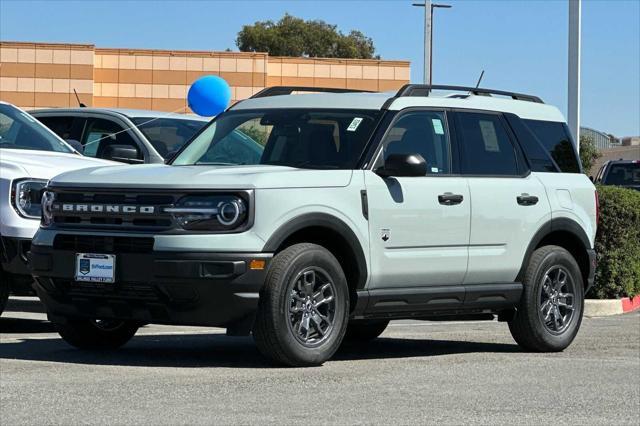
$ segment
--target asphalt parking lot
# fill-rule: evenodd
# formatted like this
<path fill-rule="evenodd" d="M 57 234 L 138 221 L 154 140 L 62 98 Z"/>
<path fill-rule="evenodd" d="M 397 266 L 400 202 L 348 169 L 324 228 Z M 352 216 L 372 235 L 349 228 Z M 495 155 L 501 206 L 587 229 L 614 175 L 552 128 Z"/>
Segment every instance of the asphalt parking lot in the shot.
<path fill-rule="evenodd" d="M 521 352 L 514 343 L 505 324 L 494 322 L 393 322 L 382 337 L 364 348 L 344 347 L 333 360 L 318 368 L 302 369 L 274 368 L 263 360 L 250 338 L 229 338 L 219 329 L 153 326 L 144 327 L 130 343 L 117 352 L 87 353 L 73 349 L 60 340 L 33 300 L 13 300 L 0 321 L 0 408 L 2 425 L 23 424 L 415 424 L 639 424 L 640 407 L 640 312 L 610 317 L 586 318 L 574 344 L 561 354 L 537 354 Z"/>

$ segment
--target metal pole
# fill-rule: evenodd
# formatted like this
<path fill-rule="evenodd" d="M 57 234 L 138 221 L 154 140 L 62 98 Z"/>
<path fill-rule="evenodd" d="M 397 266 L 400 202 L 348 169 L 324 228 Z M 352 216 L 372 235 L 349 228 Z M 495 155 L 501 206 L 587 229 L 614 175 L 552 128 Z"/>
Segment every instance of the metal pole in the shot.
<path fill-rule="evenodd" d="M 433 13 L 434 5 L 430 5 L 429 10 L 430 10 L 429 27 L 429 44 L 430 42 L 429 51 L 429 79 L 428 84 L 431 85 L 432 83 L 433 67 L 432 69 L 433 59 Z"/>
<path fill-rule="evenodd" d="M 576 144 L 576 149 L 579 153 L 580 145 L 579 141 L 580 133 L 580 73 L 581 37 L 581 8 L 582 0 L 568 0 L 569 4 L 569 9 L 568 60 L 568 104 L 567 115 L 568 125 Z"/>
<path fill-rule="evenodd" d="M 431 0 L 425 0 L 425 6 L 424 4 L 425 12 L 424 39 L 424 84 L 431 84 L 431 65 L 432 31 L 432 4 Z"/>

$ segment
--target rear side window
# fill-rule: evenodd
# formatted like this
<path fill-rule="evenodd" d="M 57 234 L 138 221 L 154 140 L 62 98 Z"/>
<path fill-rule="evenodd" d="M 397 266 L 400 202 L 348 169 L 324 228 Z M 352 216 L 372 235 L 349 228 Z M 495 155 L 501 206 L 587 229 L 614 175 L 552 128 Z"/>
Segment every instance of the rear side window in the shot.
<path fill-rule="evenodd" d="M 581 173 L 581 168 L 577 155 L 567 127 L 564 123 L 535 120 L 524 120 L 525 123 L 550 154 L 562 172 L 569 173 Z"/>
<path fill-rule="evenodd" d="M 74 118 L 72 117 L 50 116 L 52 117 L 35 117 L 61 138 L 65 140 L 70 139 L 74 139 L 72 135 L 72 130 L 73 126 Z"/>
<path fill-rule="evenodd" d="M 516 136 L 523 151 L 529 161 L 532 172 L 560 172 L 546 149 L 532 132 L 523 122 L 520 118 L 512 114 L 506 114 L 505 117 Z"/>
<path fill-rule="evenodd" d="M 461 112 L 456 114 L 458 126 L 459 136 L 462 140 L 462 173 L 472 175 L 505 175 L 512 176 L 519 175 L 515 149 L 499 115 Z"/>

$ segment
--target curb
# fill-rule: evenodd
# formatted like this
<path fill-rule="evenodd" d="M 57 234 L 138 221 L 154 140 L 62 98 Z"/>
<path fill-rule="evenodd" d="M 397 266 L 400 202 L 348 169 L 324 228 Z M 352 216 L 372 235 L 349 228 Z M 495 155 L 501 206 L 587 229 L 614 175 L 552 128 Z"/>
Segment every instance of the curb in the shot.
<path fill-rule="evenodd" d="M 584 305 L 584 315 L 588 317 L 603 316 L 615 315 L 633 311 L 639 309 L 640 309 L 640 296 L 636 296 L 632 298 L 612 299 L 601 300 L 593 299 L 586 299 Z"/>

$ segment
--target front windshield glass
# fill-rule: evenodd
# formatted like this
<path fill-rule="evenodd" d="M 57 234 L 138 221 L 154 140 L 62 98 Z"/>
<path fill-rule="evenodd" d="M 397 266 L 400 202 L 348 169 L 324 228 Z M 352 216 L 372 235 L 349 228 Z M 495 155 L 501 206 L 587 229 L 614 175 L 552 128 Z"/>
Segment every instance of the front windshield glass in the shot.
<path fill-rule="evenodd" d="M 303 168 L 336 169 L 354 169 L 361 155 L 381 113 L 377 110 L 273 109 L 266 110 L 230 111 L 219 116 L 186 147 L 173 161 L 173 165 L 250 165 L 259 164 L 280 165 Z"/>
<path fill-rule="evenodd" d="M 174 154 L 203 127 L 207 124 L 207 121 L 199 120 L 193 120 L 178 118 L 160 118 L 140 117 L 138 118 L 131 118 L 133 122 L 149 141 L 158 153 L 165 158 L 169 158 Z"/>
<path fill-rule="evenodd" d="M 7 104 L 0 103 L 0 148 L 4 148 L 28 150 L 52 151 L 66 153 L 72 153 L 74 152 L 67 144 L 50 132 L 32 117 L 27 113 Z"/>

